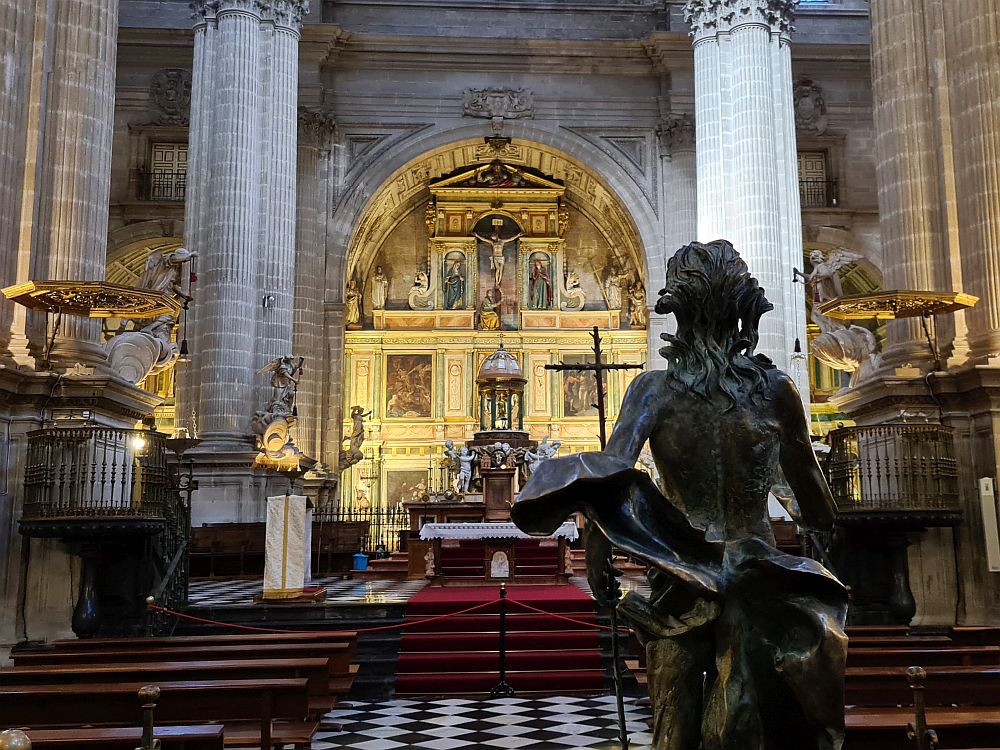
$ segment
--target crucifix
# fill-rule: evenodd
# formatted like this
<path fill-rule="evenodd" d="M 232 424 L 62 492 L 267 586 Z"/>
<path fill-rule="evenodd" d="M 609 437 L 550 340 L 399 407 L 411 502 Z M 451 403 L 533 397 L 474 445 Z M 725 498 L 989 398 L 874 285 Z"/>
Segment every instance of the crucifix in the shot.
<path fill-rule="evenodd" d="M 593 341 L 594 363 L 572 365 L 563 363 L 544 365 L 545 369 L 559 371 L 593 372 L 595 378 L 597 394 L 597 403 L 592 405 L 597 409 L 599 425 L 599 438 L 602 451 L 606 446 L 606 417 L 604 372 L 615 370 L 643 369 L 645 365 L 633 364 L 608 364 L 603 362 L 601 346 L 601 340 L 598 327 L 594 326 L 591 334 Z"/>
<path fill-rule="evenodd" d="M 596 325 L 592 330 L 594 361 L 586 364 L 570 365 L 563 363 L 545 365 L 545 369 L 559 371 L 593 372 L 596 381 L 597 403 L 592 405 L 597 409 L 599 424 L 599 438 L 602 451 L 606 446 L 606 417 L 604 372 L 615 370 L 643 369 L 644 365 L 630 364 L 607 364 L 603 362 L 599 329 Z M 611 607 L 612 648 L 619 734 L 621 750 L 628 750 L 629 742 L 626 728 L 620 664 L 617 607 Z M 613 551 L 605 559 L 604 579 L 608 594 L 612 600 L 617 601 L 620 596 L 620 589 L 617 578 L 622 574 L 613 567 Z"/>

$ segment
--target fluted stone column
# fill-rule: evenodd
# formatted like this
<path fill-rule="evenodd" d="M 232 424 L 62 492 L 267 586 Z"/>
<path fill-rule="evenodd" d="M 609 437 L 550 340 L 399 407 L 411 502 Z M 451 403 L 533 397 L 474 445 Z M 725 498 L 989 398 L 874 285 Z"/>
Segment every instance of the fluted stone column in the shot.
<path fill-rule="evenodd" d="M 959 230 L 965 291 L 979 296 L 981 301 L 967 314 L 971 355 L 981 363 L 1000 356 L 1000 160 L 1000 37 L 1000 8 L 994 0 L 965 0 L 959 13 L 946 13 L 947 49 L 955 56 L 948 67 L 953 81 L 953 128 L 956 151 L 956 179 L 962 190 L 958 210 Z"/>
<path fill-rule="evenodd" d="M 198 346 L 201 374 L 199 421 L 202 437 L 218 441 L 246 438 L 251 410 L 248 403 L 253 373 L 257 309 L 257 276 L 258 226 L 260 205 L 258 123 L 258 86 L 260 27 L 260 11 L 256 0 L 222 0 L 216 5 L 215 56 L 216 81 L 212 125 L 217 131 L 212 145 L 210 189 L 211 203 L 208 215 L 208 248 L 198 267 L 202 269 L 201 288 L 208 290 L 199 301 Z"/>
<path fill-rule="evenodd" d="M 792 267 L 801 264 L 801 230 L 795 154 L 794 119 L 789 41 L 794 0 L 689 0 L 684 10 L 694 38 L 696 112 L 698 240 L 707 241 L 722 238 L 732 241 L 776 308 L 761 319 L 758 350 L 796 378 L 804 403 L 808 404 L 808 380 L 805 368 L 795 368 L 791 358 L 796 340 L 806 341 L 803 290 L 792 281 Z"/>
<path fill-rule="evenodd" d="M 298 388 L 298 414 L 297 443 L 304 453 L 329 466 L 336 459 L 323 455 L 322 435 L 326 405 L 323 398 L 324 300 L 326 265 L 326 233 L 328 165 L 334 122 L 331 116 L 322 110 L 299 110 L 299 135 L 297 168 L 298 200 L 296 243 L 293 351 L 306 355 L 306 368 Z"/>
<path fill-rule="evenodd" d="M 662 177 L 663 212 L 663 254 L 662 263 L 651 280 L 647 295 L 651 311 L 656 302 L 658 290 L 664 279 L 666 263 L 679 248 L 697 238 L 698 213 L 697 204 L 697 178 L 694 119 L 688 114 L 667 114 L 659 130 Z M 650 314 L 648 334 L 648 367 L 655 369 L 666 369 L 667 361 L 658 355 L 658 351 L 664 344 L 661 334 L 674 331 L 674 317 Z"/>
<path fill-rule="evenodd" d="M 0 176 L 0 217 L 6 217 L 0 223 L 0 287 L 11 285 L 17 280 L 17 263 L 20 240 L 19 223 L 16 219 L 21 213 L 26 140 L 26 103 L 28 96 L 28 80 L 31 68 L 30 39 L 33 13 L 31 7 L 21 0 L 0 0 L 0 78 Z M 14 304 L 0 297 L 0 361 L 10 360 L 9 349 L 14 312 Z"/>
<path fill-rule="evenodd" d="M 118 0 L 62 0 L 54 4 L 50 21 L 53 32 L 48 44 L 52 56 L 45 95 L 44 138 L 39 185 L 39 209 L 35 218 L 34 277 L 67 280 L 104 280 L 105 271 L 115 94 Z M 65 315 L 52 349 L 52 361 L 62 365 L 82 364 L 99 365 L 106 360 L 101 341 L 101 321 Z"/>
<path fill-rule="evenodd" d="M 266 223 L 260 269 L 261 297 L 269 299 L 269 306 L 263 309 L 257 334 L 258 348 L 258 363 L 262 366 L 276 357 L 293 353 L 293 313 L 296 278 L 296 174 L 298 119 L 298 48 L 304 3 L 290 0 L 280 0 L 273 4 L 270 16 L 273 23 L 271 38 L 269 117 L 270 122 L 269 147 L 267 154 L 267 198 L 264 212 Z"/>
<path fill-rule="evenodd" d="M 185 245 L 200 256 L 191 265 L 198 270 L 210 251 L 209 235 L 210 215 L 213 203 L 210 197 L 210 179 L 214 137 L 217 131 L 214 122 L 217 27 L 214 5 L 202 0 L 195 4 L 194 48 L 192 76 L 192 96 L 189 125 L 188 171 L 185 196 Z M 211 292 L 203 293 L 204 283 L 196 283 L 191 290 L 195 298 L 187 312 L 187 338 L 192 346 L 191 362 L 175 364 L 176 391 L 176 425 L 192 432 L 201 428 L 197 418 L 201 369 L 199 326 L 200 301 Z"/>
<path fill-rule="evenodd" d="M 871 0 L 873 94 L 876 141 L 876 168 L 883 253 L 883 287 L 889 289 L 939 290 L 944 287 L 941 277 L 942 218 L 937 155 L 937 140 L 923 3 L 910 0 Z M 886 331 L 887 340 L 883 360 L 888 365 L 928 363 L 931 355 L 918 319 L 889 322 Z"/>

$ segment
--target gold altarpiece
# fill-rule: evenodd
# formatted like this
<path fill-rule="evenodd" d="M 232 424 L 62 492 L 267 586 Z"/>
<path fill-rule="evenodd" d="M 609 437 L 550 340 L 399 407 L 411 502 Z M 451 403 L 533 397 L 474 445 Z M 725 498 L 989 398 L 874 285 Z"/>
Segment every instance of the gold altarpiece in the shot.
<path fill-rule="evenodd" d="M 362 503 L 392 507 L 404 500 L 417 499 L 439 475 L 430 470 L 438 464 L 445 441 L 465 442 L 481 427 L 475 378 L 484 360 L 502 345 L 517 358 L 526 378 L 523 427 L 536 439 L 561 440 L 563 453 L 597 449 L 596 395 L 592 376 L 548 372 L 545 364 L 589 361 L 592 326 L 601 327 L 607 361 L 642 365 L 646 360 L 646 327 L 629 326 L 621 309 L 609 309 L 607 297 L 582 303 L 572 290 L 571 274 L 585 272 L 567 264 L 566 235 L 571 216 L 561 182 L 531 170 L 496 161 L 462 170 L 428 183 L 429 201 L 424 205 L 426 290 L 408 300 L 386 301 L 386 309 L 371 310 L 360 330 L 347 330 L 345 342 L 344 414 L 355 404 L 371 410 L 366 444 L 373 458 L 343 475 L 341 498 L 346 508 Z M 609 377 L 607 402 L 610 425 L 614 423 L 624 392 L 637 371 L 614 371 Z M 369 289 L 370 276 L 359 285 Z M 502 267 L 498 272 L 496 260 L 502 255 Z"/>

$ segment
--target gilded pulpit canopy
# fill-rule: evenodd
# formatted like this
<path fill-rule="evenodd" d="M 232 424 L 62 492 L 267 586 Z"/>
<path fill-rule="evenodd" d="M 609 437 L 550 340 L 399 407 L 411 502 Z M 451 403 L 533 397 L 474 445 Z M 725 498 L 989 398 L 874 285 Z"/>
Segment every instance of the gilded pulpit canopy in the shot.
<path fill-rule="evenodd" d="M 523 430 L 523 393 L 526 381 L 516 358 L 505 349 L 501 343 L 500 347 L 483 362 L 477 377 L 480 407 L 480 429 L 484 431 L 507 430 Z"/>

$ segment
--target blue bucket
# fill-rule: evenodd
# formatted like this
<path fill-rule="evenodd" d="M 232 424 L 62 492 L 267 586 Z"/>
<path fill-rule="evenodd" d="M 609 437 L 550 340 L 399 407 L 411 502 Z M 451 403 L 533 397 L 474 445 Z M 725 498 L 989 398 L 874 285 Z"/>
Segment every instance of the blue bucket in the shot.
<path fill-rule="evenodd" d="M 353 570 L 358 571 L 368 570 L 368 555 L 361 553 L 353 555 Z"/>

